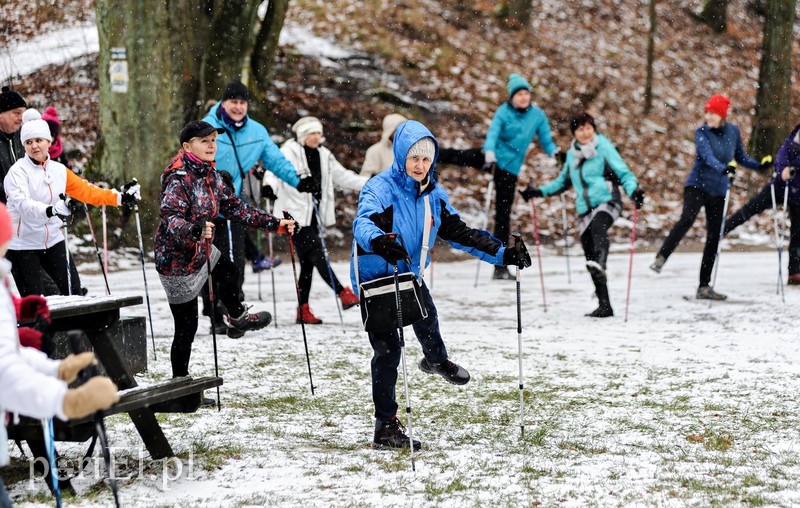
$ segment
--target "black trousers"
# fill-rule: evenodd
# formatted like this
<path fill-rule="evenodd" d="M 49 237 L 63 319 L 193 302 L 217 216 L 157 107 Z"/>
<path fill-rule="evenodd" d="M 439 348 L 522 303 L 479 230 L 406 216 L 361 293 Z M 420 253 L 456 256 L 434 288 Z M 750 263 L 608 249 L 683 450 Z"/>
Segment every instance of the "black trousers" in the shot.
<path fill-rule="evenodd" d="M 300 304 L 308 303 L 312 283 L 313 271 L 316 268 L 323 280 L 339 294 L 345 288 L 334 273 L 331 281 L 321 241 L 315 215 L 310 226 L 302 227 L 293 237 L 296 253 L 300 266 L 298 281 L 300 292 Z"/>
<path fill-rule="evenodd" d="M 481 169 L 485 163 L 485 157 L 482 148 L 462 149 L 440 148 L 439 155 L 437 161 L 437 165 L 444 164 L 448 164 L 471 167 Z"/>
<path fill-rule="evenodd" d="M 175 330 L 173 342 L 171 348 L 171 360 L 173 377 L 185 376 L 189 375 L 188 369 L 191 353 L 192 344 L 198 328 L 198 299 L 194 298 L 188 302 L 180 304 L 169 304 L 173 317 Z M 212 271 L 212 276 L 216 292 L 215 297 L 222 301 L 230 316 L 239 317 L 245 310 L 238 297 L 238 271 L 233 263 L 223 254 Z M 201 295 L 208 297 L 207 283 L 201 290 Z"/>
<path fill-rule="evenodd" d="M 495 198 L 495 225 L 494 236 L 507 245 L 509 240 L 510 232 L 510 218 L 511 210 L 514 200 L 517 182 L 517 175 L 514 175 L 498 167 L 495 171 L 494 175 L 495 189 L 496 193 Z"/>
<path fill-rule="evenodd" d="M 700 270 L 699 283 L 700 287 L 709 285 L 719 243 L 722 217 L 725 199 L 721 196 L 714 196 L 696 187 L 684 187 L 684 202 L 681 217 L 668 235 L 659 252 L 665 258 L 669 258 L 685 235 L 692 226 L 701 208 L 705 208 L 707 235 Z"/>
<path fill-rule="evenodd" d="M 41 295 L 46 293 L 46 286 L 42 276 L 42 270 L 52 279 L 61 295 L 71 294 L 68 290 L 67 261 L 64 240 L 47 249 L 35 250 L 9 250 L 6 257 L 12 264 L 12 273 L 20 296 Z M 79 275 L 72 261 L 70 265 L 72 295 L 81 295 Z"/>
<path fill-rule="evenodd" d="M 613 217 L 607 213 L 601 212 L 596 214 L 580 238 L 586 260 L 597 262 L 605 271 L 609 250 L 609 244 L 608 231 L 614 221 Z"/>
<path fill-rule="evenodd" d="M 766 185 L 746 204 L 727 219 L 725 226 L 725 235 L 732 231 L 755 215 L 767 210 L 772 210 L 772 200 L 771 185 Z M 789 275 L 800 273 L 800 206 L 789 204 L 787 210 L 790 221 L 790 240 L 788 253 L 789 257 L 788 271 Z M 783 194 L 776 195 L 776 206 L 778 207 L 779 221 L 781 220 L 780 211 L 783 201 Z"/>
<path fill-rule="evenodd" d="M 231 221 L 230 237 L 232 240 L 232 245 L 233 261 L 238 270 L 238 290 L 241 292 L 244 280 L 244 271 L 247 259 L 246 252 L 246 242 L 248 226 L 238 222 Z M 214 232 L 214 244 L 226 258 L 230 259 L 231 248 L 231 244 L 229 240 L 229 233 L 226 219 L 218 217 L 213 221 L 215 225 Z"/>

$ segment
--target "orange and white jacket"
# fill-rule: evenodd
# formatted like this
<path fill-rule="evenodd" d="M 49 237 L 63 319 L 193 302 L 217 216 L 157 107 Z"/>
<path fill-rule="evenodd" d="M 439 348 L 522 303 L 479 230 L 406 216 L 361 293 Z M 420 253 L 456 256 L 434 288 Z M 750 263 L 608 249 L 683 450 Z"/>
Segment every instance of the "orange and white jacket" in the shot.
<path fill-rule="evenodd" d="M 15 163 L 9 170 L 4 180 L 4 186 L 7 196 L 7 205 L 14 228 L 14 234 L 9 244 L 9 250 L 36 250 L 47 249 L 64 240 L 60 227 L 64 224 L 57 216 L 47 217 L 46 209 L 57 202 L 61 194 L 65 194 L 87 204 L 117 206 L 121 203 L 119 191 L 102 189 L 81 178 L 60 163 L 49 158 L 40 166 L 26 155 Z"/>

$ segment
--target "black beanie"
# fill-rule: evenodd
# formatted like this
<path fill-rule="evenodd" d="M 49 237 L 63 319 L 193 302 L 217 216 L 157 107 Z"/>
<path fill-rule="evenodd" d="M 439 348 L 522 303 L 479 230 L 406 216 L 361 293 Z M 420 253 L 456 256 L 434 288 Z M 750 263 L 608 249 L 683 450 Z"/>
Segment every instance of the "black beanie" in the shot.
<path fill-rule="evenodd" d="M 226 85 L 222 97 L 222 101 L 233 99 L 237 99 L 247 101 L 249 101 L 249 91 L 245 85 L 239 80 L 234 80 Z"/>
<path fill-rule="evenodd" d="M 11 90 L 8 86 L 3 86 L 0 95 L 0 113 L 19 108 L 26 108 L 27 104 L 19 93 Z"/>

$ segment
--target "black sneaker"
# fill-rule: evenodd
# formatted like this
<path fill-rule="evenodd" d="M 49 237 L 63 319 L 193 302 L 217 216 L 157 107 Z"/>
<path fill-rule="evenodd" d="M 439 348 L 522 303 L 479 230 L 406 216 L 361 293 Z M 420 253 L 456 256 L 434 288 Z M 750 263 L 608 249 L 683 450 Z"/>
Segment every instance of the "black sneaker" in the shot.
<path fill-rule="evenodd" d="M 507 267 L 503 266 L 494 266 L 493 280 L 515 280 L 515 275 L 510 273 Z"/>
<path fill-rule="evenodd" d="M 373 449 L 384 449 L 388 448 L 399 449 L 405 449 L 409 448 L 410 441 L 409 437 L 405 433 L 405 427 L 395 416 L 375 430 L 373 441 L 372 445 Z M 413 441 L 414 450 L 421 450 L 421 443 L 417 440 Z"/>
<path fill-rule="evenodd" d="M 590 313 L 585 314 L 585 316 L 595 318 L 602 318 L 613 317 L 613 310 L 611 306 L 607 304 L 601 303 L 595 310 Z"/>
<path fill-rule="evenodd" d="M 466 385 L 470 380 L 470 375 L 466 369 L 447 359 L 438 364 L 428 362 L 426 358 L 422 358 L 419 363 L 419 369 L 424 372 L 430 374 L 437 374 L 441 376 L 450 383 L 457 385 Z"/>
<path fill-rule="evenodd" d="M 247 331 L 257 330 L 265 327 L 269 325 L 272 318 L 270 313 L 266 311 L 251 314 L 245 309 L 241 316 L 234 318 L 228 315 L 228 321 L 230 326 L 229 331 L 229 338 L 231 329 L 243 333 Z"/>

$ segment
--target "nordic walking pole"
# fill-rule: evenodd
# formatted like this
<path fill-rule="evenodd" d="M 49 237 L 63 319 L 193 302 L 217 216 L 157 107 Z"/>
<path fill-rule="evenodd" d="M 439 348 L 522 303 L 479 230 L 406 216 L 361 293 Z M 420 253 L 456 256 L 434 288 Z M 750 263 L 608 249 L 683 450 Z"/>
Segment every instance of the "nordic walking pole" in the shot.
<path fill-rule="evenodd" d="M 206 265 L 208 273 L 208 289 L 211 308 L 210 318 L 211 322 L 212 338 L 214 356 L 215 376 L 219 377 L 217 342 L 215 326 L 216 307 L 212 276 L 211 256 L 212 252 L 211 242 L 211 238 L 205 238 L 204 241 L 207 259 L 206 261 Z M 220 389 L 218 385 L 216 388 L 217 396 L 217 402 L 218 412 L 222 411 L 221 410 Z"/>
<path fill-rule="evenodd" d="M 340 318 L 340 322 L 344 328 L 344 325 L 342 313 L 334 281 L 334 276 L 330 261 L 325 238 L 324 227 L 322 223 L 318 208 L 318 204 L 316 199 L 312 198 L 313 206 L 317 224 L 318 234 L 322 245 L 324 257 L 328 271 L 330 283 L 334 296 L 335 304 Z"/>
<path fill-rule="evenodd" d="M 141 263 L 145 290 L 151 338 L 153 349 L 154 360 L 157 360 L 156 346 L 155 344 L 153 323 L 149 293 L 149 289 L 147 281 L 145 263 L 145 258 L 142 233 L 141 228 L 138 204 L 134 203 L 133 208 L 135 216 L 139 246 Z"/>
<path fill-rule="evenodd" d="M 402 308 L 399 285 L 398 270 L 396 262 L 393 267 L 397 313 L 399 340 L 400 345 L 404 387 L 406 405 L 405 410 L 407 418 L 410 455 L 412 468 L 412 471 L 415 471 L 414 444 L 413 439 L 412 414 L 409 395 L 405 350 Z M 406 262 L 410 265 L 410 259 Z"/>
<path fill-rule="evenodd" d="M 270 269 L 272 290 L 273 308 L 273 323 L 276 328 L 278 327 L 277 322 L 277 312 L 276 295 L 275 282 L 273 248 L 273 233 L 268 231 L 268 243 L 269 253 Z M 274 202 L 269 211 L 272 214 L 274 210 Z"/>
<path fill-rule="evenodd" d="M 568 229 L 566 206 L 566 202 L 563 193 L 559 195 L 561 200 L 562 208 L 562 225 L 564 245 L 564 254 L 566 261 L 566 266 L 568 279 L 568 283 L 571 284 L 571 274 L 569 254 Z"/>
<path fill-rule="evenodd" d="M 47 452 L 52 485 L 54 494 L 56 498 L 56 508 L 62 508 L 62 497 L 59 484 L 57 462 L 54 435 L 53 418 L 41 420 L 43 430 L 46 452 Z"/>
<path fill-rule="evenodd" d="M 261 272 L 260 268 L 257 273 L 258 297 L 259 301 L 263 301 L 262 292 L 262 288 L 261 279 L 262 281 Z M 261 231 L 259 228 L 257 231 L 257 253 L 258 251 L 257 259 L 258 261 L 258 256 L 262 256 L 262 236 Z"/>
<path fill-rule="evenodd" d="M 638 209 L 634 205 L 633 214 L 633 223 L 631 241 L 629 268 L 627 288 L 625 314 L 624 322 L 627 322 L 630 298 L 633 264 L 636 235 L 636 229 L 638 214 Z"/>
<path fill-rule="evenodd" d="M 547 308 L 545 292 L 544 278 L 542 266 L 540 247 L 539 233 L 537 215 L 535 203 L 535 199 L 531 199 L 532 212 L 535 238 L 535 242 L 537 253 L 537 257 L 540 279 L 543 302 L 543 308 L 545 313 L 547 312 Z"/>
<path fill-rule="evenodd" d="M 83 206 L 85 213 L 86 217 L 90 230 L 101 271 L 104 279 L 106 290 L 107 295 L 111 295 L 107 274 L 100 252 L 92 222 L 87 205 L 83 202 Z"/>
<path fill-rule="evenodd" d="M 107 226 L 106 205 L 102 205 L 102 221 L 103 243 L 103 263 L 105 271 L 108 273 L 108 251 L 107 244 L 108 246 L 107 237 Z"/>
<path fill-rule="evenodd" d="M 231 222 L 228 218 L 226 221 L 228 240 L 229 253 L 229 257 L 230 261 L 235 263 L 234 260 L 233 248 L 232 235 L 232 229 Z"/>
<path fill-rule="evenodd" d="M 784 190 L 784 194 L 782 214 L 781 232 L 780 236 L 781 244 L 781 251 L 783 246 L 785 235 L 786 230 L 787 212 L 788 200 L 789 186 L 789 182 L 794 178 L 796 170 L 794 167 L 789 167 L 789 178 L 786 182 Z M 781 279 L 781 287 L 783 290 L 783 279 Z"/>
<path fill-rule="evenodd" d="M 524 437 L 524 390 L 523 371 L 522 348 L 522 331 L 521 308 L 521 270 L 519 264 L 517 264 L 515 277 L 516 281 L 516 299 L 517 321 L 518 345 L 519 388 L 520 420 L 521 437 Z M 511 235 L 514 240 L 514 250 L 519 241 L 521 241 L 521 237 L 519 233 L 515 233 Z"/>
<path fill-rule="evenodd" d="M 486 191 L 484 211 L 485 210 L 483 225 L 483 230 L 487 230 L 490 217 L 490 209 L 492 197 L 493 185 L 494 183 L 492 178 L 489 182 Z M 475 279 L 474 283 L 474 287 L 478 286 L 479 277 L 480 269 L 482 263 L 479 258 L 477 261 Z"/>
<path fill-rule="evenodd" d="M 63 219 L 62 220 L 64 231 L 65 244 L 66 264 L 67 271 L 68 293 L 67 293 L 70 297 L 72 294 L 72 283 L 71 264 L 69 244 L 68 231 L 67 221 Z M 65 202 L 69 199 L 66 195 L 62 193 L 58 197 Z"/>
<path fill-rule="evenodd" d="M 777 214 L 776 194 L 775 189 L 774 180 L 771 182 L 770 187 L 773 211 L 773 219 L 776 248 L 778 259 L 778 281 L 776 291 L 780 293 L 782 301 L 785 305 L 785 300 L 782 273 L 782 258 L 783 236 L 783 230 L 779 228 Z M 780 177 L 777 173 L 774 178 L 776 178 Z M 788 185 L 786 187 L 788 190 Z"/>
<path fill-rule="evenodd" d="M 713 269 L 712 285 L 711 286 L 712 294 L 715 287 L 717 274 L 719 267 L 719 260 L 721 252 L 721 247 L 726 221 L 726 217 L 730 195 L 730 189 L 733 184 L 734 175 L 728 175 L 729 185 L 725 195 L 720 231 L 719 238 Z M 709 300 L 709 308 L 712 306 L 713 298 Z"/>
<path fill-rule="evenodd" d="M 313 382 L 307 339 L 302 311 L 302 304 L 300 300 L 300 291 L 296 266 L 295 251 L 293 239 L 291 234 L 288 235 L 290 250 L 290 254 L 292 263 L 294 279 L 298 303 L 298 307 L 300 310 L 300 321 L 302 332 L 307 362 L 311 392 L 313 396 L 315 393 L 315 388 Z M 283 213 L 284 219 L 290 220 L 294 220 L 289 212 L 284 210 Z"/>

